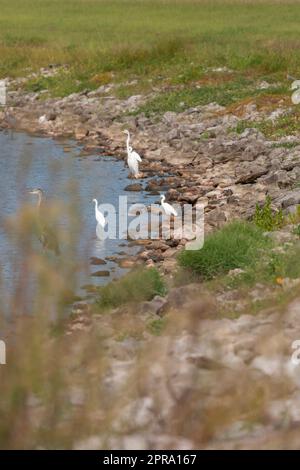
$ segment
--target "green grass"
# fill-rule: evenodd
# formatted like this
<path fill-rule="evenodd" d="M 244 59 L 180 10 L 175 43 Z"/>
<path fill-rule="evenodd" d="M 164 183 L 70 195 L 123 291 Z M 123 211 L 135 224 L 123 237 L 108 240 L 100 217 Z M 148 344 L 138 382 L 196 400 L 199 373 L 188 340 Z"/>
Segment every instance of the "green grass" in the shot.
<path fill-rule="evenodd" d="M 258 260 L 261 255 L 261 251 L 271 244 L 271 241 L 263 235 L 263 231 L 251 223 L 235 221 L 209 236 L 206 240 L 202 249 L 194 251 L 189 251 L 185 250 L 181 252 L 178 259 L 181 266 L 190 269 L 204 280 L 210 280 L 217 276 L 223 275 L 236 268 L 244 268 L 254 264 Z"/>
<path fill-rule="evenodd" d="M 293 233 L 299 237 L 300 237 L 300 224 L 299 224 L 293 229 Z"/>
<path fill-rule="evenodd" d="M 80 89 L 95 87 L 94 77 L 100 73 L 114 72 L 113 80 L 122 80 L 127 77 L 135 76 L 146 80 L 153 79 L 149 86 L 165 80 L 174 85 L 187 84 L 200 80 L 207 67 L 227 67 L 244 73 L 268 76 L 279 73 L 282 78 L 286 72 L 296 73 L 300 66 L 299 35 L 300 8 L 297 1 L 273 3 L 269 0 L 256 0 L 244 2 L 236 0 L 215 1 L 201 0 L 44 0 L 0 0 L 0 51 L 1 57 L 0 78 L 8 75 L 19 76 L 50 64 L 67 64 L 70 68 L 45 84 L 56 93 L 63 94 Z M 200 90 L 200 96 L 168 97 L 169 101 L 204 99 Z M 206 89 L 205 94 L 218 99 L 217 90 Z"/>
<path fill-rule="evenodd" d="M 150 321 L 147 326 L 147 330 L 153 335 L 156 336 L 160 336 L 162 333 L 166 325 L 166 318 L 158 318 L 160 319 L 155 319 Z"/>
<path fill-rule="evenodd" d="M 250 265 L 240 276 L 225 280 L 225 284 L 233 288 L 245 286 L 245 287 L 249 288 L 253 286 L 257 283 L 268 285 L 274 285 L 277 279 L 285 279 L 283 278 L 295 279 L 300 277 L 300 267 L 299 263 L 295 263 L 295 261 L 300 255 L 300 246 L 299 243 L 292 246 L 286 246 L 282 252 L 268 250 L 264 251 L 260 259 L 255 263 Z"/>
<path fill-rule="evenodd" d="M 134 303 L 151 300 L 155 295 L 160 295 L 162 296 L 166 294 L 166 287 L 158 271 L 154 268 L 145 269 L 141 268 L 133 271 L 116 281 L 114 281 L 107 285 L 99 288 L 99 296 L 97 300 L 97 305 L 101 308 L 107 309 L 110 308 L 114 308 L 125 304 Z"/>
<path fill-rule="evenodd" d="M 278 143 L 272 144 L 272 148 L 281 148 L 292 149 L 299 145 L 299 142 L 280 142 Z"/>
<path fill-rule="evenodd" d="M 292 111 L 288 112 L 280 117 L 273 121 L 269 120 L 252 121 L 244 120 L 240 121 L 234 130 L 235 131 L 240 134 L 247 128 L 255 128 L 262 132 L 267 138 L 276 139 L 289 135 L 295 135 L 299 132 L 300 118 L 299 108 L 295 107 Z M 292 147 L 299 144 L 296 143 L 287 143 L 278 145 L 283 146 L 287 148 L 294 148 Z"/>
<path fill-rule="evenodd" d="M 270 94 L 274 95 L 276 94 L 281 95 L 285 89 L 280 86 L 272 87 L 267 90 L 257 89 L 255 80 L 251 79 L 247 79 L 240 75 L 230 81 L 220 84 L 196 87 L 194 86 L 187 86 L 181 90 L 175 90 L 168 92 L 162 92 L 137 110 L 135 114 L 143 112 L 147 115 L 162 113 L 166 111 L 173 111 L 177 112 L 181 111 L 185 108 L 208 104 L 212 102 L 216 102 L 220 105 L 224 106 L 228 106 L 249 97 L 256 97 Z"/>

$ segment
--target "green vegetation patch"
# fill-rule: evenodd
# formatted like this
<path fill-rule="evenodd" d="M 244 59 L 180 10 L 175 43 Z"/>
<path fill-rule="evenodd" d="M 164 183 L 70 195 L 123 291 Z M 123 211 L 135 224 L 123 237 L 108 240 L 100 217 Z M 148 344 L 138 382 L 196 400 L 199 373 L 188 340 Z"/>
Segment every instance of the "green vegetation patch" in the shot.
<path fill-rule="evenodd" d="M 152 334 L 155 336 L 160 336 L 162 333 L 166 325 L 166 318 L 158 318 L 160 319 L 155 319 L 150 321 L 147 325 L 147 330 Z"/>
<path fill-rule="evenodd" d="M 254 215 L 253 220 L 257 227 L 258 227 L 265 231 L 271 231 L 280 229 L 285 224 L 285 220 L 282 209 L 276 212 L 272 210 L 271 204 L 271 200 L 270 196 L 267 196 L 266 200 L 262 207 L 258 205 L 260 204 L 256 204 L 255 214 Z"/>
<path fill-rule="evenodd" d="M 166 287 L 160 273 L 154 268 L 140 268 L 129 273 L 118 280 L 112 282 L 105 286 L 99 288 L 99 294 L 96 304 L 102 308 L 115 308 L 125 304 L 151 300 L 156 295 L 160 295 L 162 296 L 166 294 Z"/>
<path fill-rule="evenodd" d="M 255 128 L 262 132 L 267 138 L 273 139 L 277 139 L 283 137 L 287 135 L 296 135 L 299 133 L 300 123 L 300 112 L 298 107 L 294 107 L 292 110 L 274 120 L 266 120 L 254 121 L 244 120 L 240 121 L 234 130 L 240 134 L 247 128 Z M 281 146 L 286 146 L 287 148 L 291 148 L 299 144 L 291 143 L 281 144 Z"/>
<path fill-rule="evenodd" d="M 281 95 L 283 90 L 281 86 L 272 87 L 267 90 L 262 90 L 256 87 L 256 82 L 252 79 L 248 79 L 240 76 L 228 82 L 214 85 L 201 85 L 197 87 L 193 84 L 182 89 L 165 92 L 159 94 L 139 108 L 135 113 L 136 114 L 143 112 L 148 116 L 152 114 L 156 114 L 163 113 L 167 111 L 171 111 L 178 112 L 184 109 L 200 105 L 204 105 L 215 102 L 223 106 L 227 106 L 240 101 L 248 97 L 256 97 L 262 95 L 270 94 L 275 95 L 276 93 Z M 241 130 L 237 129 L 238 133 Z"/>
<path fill-rule="evenodd" d="M 271 241 L 263 235 L 263 231 L 252 223 L 235 221 L 227 225 L 207 238 L 202 249 L 193 251 L 183 250 L 178 257 L 179 263 L 182 267 L 190 269 L 204 280 L 208 280 L 212 279 L 216 276 L 223 275 L 236 268 L 244 268 L 254 264 L 259 258 L 262 249 L 271 245 Z"/>

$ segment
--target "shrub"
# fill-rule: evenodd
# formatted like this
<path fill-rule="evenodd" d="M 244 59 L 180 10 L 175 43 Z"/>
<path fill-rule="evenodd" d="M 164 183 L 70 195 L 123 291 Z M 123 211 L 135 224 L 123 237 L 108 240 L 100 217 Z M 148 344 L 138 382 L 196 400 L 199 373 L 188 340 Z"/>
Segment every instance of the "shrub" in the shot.
<path fill-rule="evenodd" d="M 254 223 L 260 228 L 265 231 L 271 231 L 279 229 L 283 226 L 284 222 L 284 217 L 281 208 L 278 212 L 274 212 L 271 207 L 271 200 L 270 196 L 267 196 L 266 200 L 263 206 L 261 208 L 257 203 L 255 213 L 253 219 Z"/>
<path fill-rule="evenodd" d="M 112 282 L 105 286 L 99 288 L 99 296 L 96 303 L 102 308 L 117 307 L 121 305 L 133 302 L 149 301 L 156 295 L 165 295 L 166 291 L 165 285 L 157 269 L 153 268 L 146 269 L 140 268 L 129 273 L 118 280 Z"/>
<path fill-rule="evenodd" d="M 298 235 L 296 236 L 300 237 L 300 224 L 298 224 L 293 230 L 293 234 Z"/>
<path fill-rule="evenodd" d="M 261 249 L 271 244 L 271 240 L 264 236 L 262 230 L 249 222 L 240 222 L 236 221 L 225 226 L 220 230 L 210 235 L 205 242 L 202 249 L 194 251 L 182 251 L 179 256 L 179 262 L 182 267 L 189 268 L 204 279 L 209 280 L 218 275 L 224 274 L 233 269 L 246 267 L 254 263 L 259 258 Z"/>

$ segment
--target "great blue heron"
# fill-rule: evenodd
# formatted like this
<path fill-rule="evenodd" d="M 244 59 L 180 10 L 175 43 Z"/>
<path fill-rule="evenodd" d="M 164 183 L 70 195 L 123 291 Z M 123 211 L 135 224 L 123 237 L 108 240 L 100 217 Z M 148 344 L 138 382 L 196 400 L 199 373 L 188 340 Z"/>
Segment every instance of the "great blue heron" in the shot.
<path fill-rule="evenodd" d="M 44 193 L 42 189 L 38 188 L 28 190 L 30 194 L 38 195 L 37 205 L 38 213 L 38 237 L 43 247 L 44 248 L 54 252 L 57 256 L 60 254 L 60 250 L 58 241 L 56 233 L 53 230 L 43 219 L 43 214 L 41 214 L 42 207 L 42 203 L 44 199 Z"/>
<path fill-rule="evenodd" d="M 16 129 L 17 125 L 17 121 L 15 117 L 9 112 L 8 112 L 6 108 L 4 111 L 4 120 L 10 130 L 10 136 L 12 140 L 14 136 L 14 129 Z"/>
<path fill-rule="evenodd" d="M 170 204 L 165 202 L 165 195 L 161 195 L 160 197 L 161 201 L 161 204 L 164 211 L 167 216 L 169 216 L 174 215 L 172 216 L 176 217 L 178 216 L 177 212 Z"/>
<path fill-rule="evenodd" d="M 133 151 L 132 147 L 128 144 L 130 144 L 130 134 L 128 130 L 123 131 L 127 136 L 126 147 L 127 145 L 127 160 L 128 166 L 132 175 L 136 178 L 138 177 L 139 173 L 139 162 L 143 162 L 139 154 L 135 151 Z"/>

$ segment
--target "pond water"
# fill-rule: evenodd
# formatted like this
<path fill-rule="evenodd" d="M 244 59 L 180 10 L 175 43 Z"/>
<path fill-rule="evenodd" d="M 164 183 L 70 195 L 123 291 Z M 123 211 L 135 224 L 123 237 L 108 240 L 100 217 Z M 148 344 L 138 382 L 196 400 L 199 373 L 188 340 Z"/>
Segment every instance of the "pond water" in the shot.
<path fill-rule="evenodd" d="M 96 154 L 87 155 L 83 154 L 82 148 L 72 141 L 56 141 L 50 138 L 32 136 L 22 133 L 12 133 L 0 132 L 0 221 L 15 213 L 23 204 L 36 204 L 36 197 L 28 195 L 26 188 L 38 187 L 44 190 L 48 200 L 54 200 L 70 201 L 70 189 L 75 182 L 75 188 L 72 193 L 73 199 L 78 207 L 80 232 L 78 254 L 87 261 L 92 256 L 103 259 L 122 252 L 124 256 L 134 254 L 138 248 L 126 240 L 114 239 L 99 241 L 96 236 L 96 224 L 92 199 L 97 198 L 99 202 L 114 204 L 118 214 L 118 201 L 120 195 L 126 195 L 128 199 L 128 204 L 139 203 L 149 204 L 157 201 L 158 197 L 144 192 L 130 192 L 123 189 L 134 181 L 128 178 L 128 169 L 121 160 Z M 13 267 L 14 252 L 15 248 L 5 232 L 1 228 L 0 237 L 0 264 L 2 279 L 5 289 L 11 289 L 14 282 L 15 271 Z M 78 284 L 87 283 L 103 284 L 121 275 L 126 271 L 112 261 L 108 261 L 106 266 L 90 266 L 90 273 L 83 273 Z M 109 270 L 109 277 L 91 277 L 90 274 L 100 269 Z"/>

